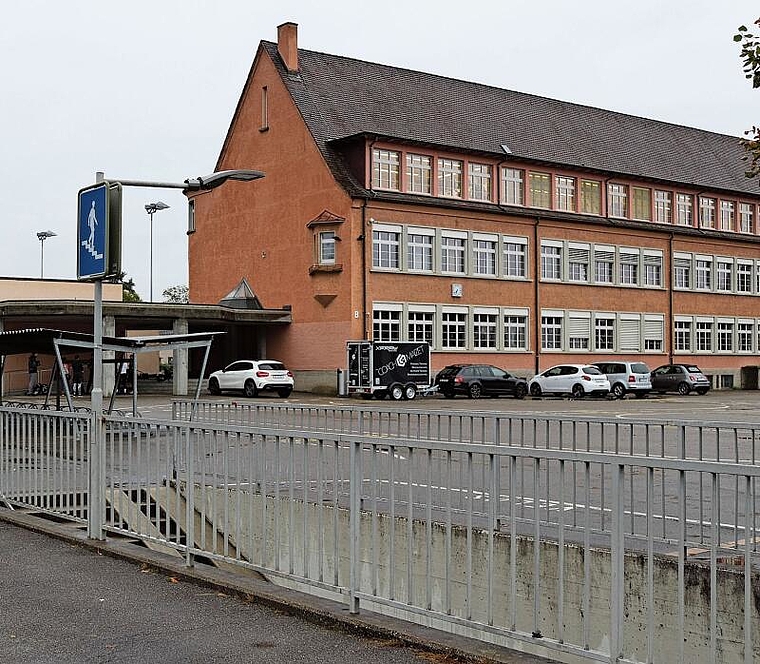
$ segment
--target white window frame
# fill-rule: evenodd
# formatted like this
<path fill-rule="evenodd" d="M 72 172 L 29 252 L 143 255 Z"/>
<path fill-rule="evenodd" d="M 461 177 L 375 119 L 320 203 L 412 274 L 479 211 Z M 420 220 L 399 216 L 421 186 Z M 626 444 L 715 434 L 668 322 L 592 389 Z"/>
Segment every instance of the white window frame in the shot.
<path fill-rule="evenodd" d="M 473 162 L 468 162 L 468 199 L 489 202 L 492 200 L 492 166 L 488 164 Z"/>
<path fill-rule="evenodd" d="M 373 189 L 378 189 L 394 191 L 400 191 L 400 173 L 401 153 L 394 150 L 379 148 L 373 148 L 372 153 L 372 185 Z"/>
<path fill-rule="evenodd" d="M 471 242 L 472 246 L 473 270 L 473 274 L 477 276 L 496 277 L 498 273 L 498 253 L 499 239 L 497 235 L 489 235 L 477 233 L 473 233 Z"/>
<path fill-rule="evenodd" d="M 740 232 L 745 233 L 754 233 L 754 204 L 739 202 L 739 208 Z"/>
<path fill-rule="evenodd" d="M 717 201 L 714 197 L 700 196 L 699 199 L 699 224 L 700 228 L 714 229 L 716 220 L 716 209 Z"/>
<path fill-rule="evenodd" d="M 576 212 L 576 178 L 570 176 L 556 175 L 555 179 L 556 195 L 555 209 L 565 211 Z"/>
<path fill-rule="evenodd" d="M 502 173 L 503 203 L 509 205 L 524 206 L 525 202 L 525 194 L 524 185 L 525 171 L 521 169 L 502 167 Z"/>
<path fill-rule="evenodd" d="M 319 263 L 322 265 L 334 265 L 336 261 L 336 233 L 332 230 L 328 230 L 324 231 L 320 231 L 318 235 L 319 239 Z"/>
<path fill-rule="evenodd" d="M 387 270 L 399 270 L 400 268 L 402 227 L 378 224 L 374 224 L 372 228 L 372 269 Z"/>
<path fill-rule="evenodd" d="M 403 308 L 401 304 L 391 303 L 373 303 L 372 322 L 373 320 L 373 332 L 372 336 L 374 341 L 385 341 L 394 342 L 401 341 L 402 317 Z"/>
<path fill-rule="evenodd" d="M 433 272 L 435 268 L 435 229 L 431 228 L 407 227 L 406 234 L 406 266 L 407 270 L 415 272 Z"/>
<path fill-rule="evenodd" d="M 442 273 L 462 275 L 467 273 L 467 245 L 468 235 L 466 232 L 443 230 L 440 237 L 440 249 L 439 253 L 440 263 L 440 269 Z"/>
<path fill-rule="evenodd" d="M 503 350 L 508 351 L 524 351 L 528 350 L 528 309 L 504 309 L 502 312 L 502 319 L 503 333 L 502 338 Z M 511 343 L 516 339 L 516 344 Z"/>
<path fill-rule="evenodd" d="M 624 218 L 628 218 L 628 185 L 617 183 L 608 183 L 608 211 L 610 217 Z"/>
<path fill-rule="evenodd" d="M 481 308 L 475 307 L 472 312 L 472 331 L 473 349 L 481 351 L 486 350 L 497 351 L 499 340 L 499 313 L 498 308 Z M 481 343 L 485 340 L 485 344 Z"/>
<path fill-rule="evenodd" d="M 599 351 L 614 351 L 615 347 L 616 329 L 616 318 L 615 314 L 604 314 L 598 313 L 595 315 L 594 328 L 594 350 Z"/>
<path fill-rule="evenodd" d="M 411 193 L 428 195 L 432 194 L 432 158 L 427 155 L 422 155 L 411 153 L 407 153 L 406 157 L 407 173 L 407 191 Z"/>
<path fill-rule="evenodd" d="M 444 158 L 438 158 L 438 195 L 442 197 L 457 198 L 462 198 L 463 194 L 463 162 L 460 160 Z"/>
<path fill-rule="evenodd" d="M 694 216 L 693 212 L 694 204 L 693 196 L 689 194 L 677 193 L 676 196 L 676 224 L 683 226 L 694 226 Z"/>
<path fill-rule="evenodd" d="M 672 191 L 654 190 L 654 221 L 659 223 L 672 224 Z"/>
<path fill-rule="evenodd" d="M 548 240 L 541 241 L 541 281 L 562 281 L 563 244 L 560 242 Z"/>
<path fill-rule="evenodd" d="M 527 250 L 527 238 L 504 236 L 502 238 L 502 273 L 505 278 L 518 279 L 523 279 L 527 278 L 527 267 L 528 263 Z"/>

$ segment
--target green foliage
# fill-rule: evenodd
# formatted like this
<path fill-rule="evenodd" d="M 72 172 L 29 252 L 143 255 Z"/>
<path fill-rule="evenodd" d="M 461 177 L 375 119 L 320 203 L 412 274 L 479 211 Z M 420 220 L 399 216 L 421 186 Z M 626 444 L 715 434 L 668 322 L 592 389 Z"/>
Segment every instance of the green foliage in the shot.
<path fill-rule="evenodd" d="M 740 26 L 737 33 L 733 38 L 735 42 L 741 43 L 741 51 L 740 56 L 742 60 L 743 68 L 746 78 L 751 80 L 753 89 L 760 88 L 760 38 L 749 32 L 747 26 Z M 748 162 L 748 168 L 745 173 L 747 177 L 752 178 L 760 176 L 760 127 L 754 126 L 744 134 L 749 137 L 741 140 L 747 154 L 743 159 Z M 760 18 L 753 23 L 760 28 Z"/>
<path fill-rule="evenodd" d="M 164 301 L 168 303 L 187 304 L 189 301 L 189 291 L 188 286 L 182 285 L 177 285 L 165 289 L 162 294 Z"/>
<path fill-rule="evenodd" d="M 133 278 L 126 280 L 125 281 L 126 273 L 121 271 L 115 280 L 122 282 L 123 290 L 123 295 L 122 300 L 125 302 L 141 302 L 142 300 L 138 293 L 136 292 Z"/>

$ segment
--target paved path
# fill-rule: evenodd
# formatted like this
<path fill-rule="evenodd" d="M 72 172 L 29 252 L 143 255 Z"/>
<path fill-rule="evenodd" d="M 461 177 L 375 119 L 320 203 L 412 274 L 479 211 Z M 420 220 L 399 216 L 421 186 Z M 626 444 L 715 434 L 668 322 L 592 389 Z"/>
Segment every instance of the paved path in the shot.
<path fill-rule="evenodd" d="M 301 663 L 419 664 L 423 663 L 452 664 L 458 660 L 451 654 L 513 664 L 534 664 L 545 660 L 515 653 L 368 614 L 357 617 L 341 614 L 341 607 L 258 581 L 198 565 L 190 578 L 182 566 L 132 543 L 110 540 L 93 550 L 79 527 L 51 523 L 22 512 L 0 509 L 0 659 L 4 664 L 143 663 Z M 433 643 L 438 635 L 442 640 L 432 651 L 407 645 Z"/>

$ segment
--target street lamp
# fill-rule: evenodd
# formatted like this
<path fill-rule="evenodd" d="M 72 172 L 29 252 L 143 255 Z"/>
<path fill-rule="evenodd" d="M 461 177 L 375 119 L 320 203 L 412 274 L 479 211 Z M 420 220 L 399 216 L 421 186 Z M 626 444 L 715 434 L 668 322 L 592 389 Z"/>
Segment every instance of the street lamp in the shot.
<path fill-rule="evenodd" d="M 44 279 L 44 241 L 48 238 L 58 235 L 52 231 L 49 230 L 37 232 L 37 236 L 40 241 L 41 245 L 40 272 L 40 279 Z"/>
<path fill-rule="evenodd" d="M 160 210 L 168 209 L 170 206 L 164 202 L 158 201 L 159 202 L 150 203 L 145 205 L 145 209 L 148 213 L 150 218 L 150 302 L 153 302 L 153 217 L 154 213 Z"/>

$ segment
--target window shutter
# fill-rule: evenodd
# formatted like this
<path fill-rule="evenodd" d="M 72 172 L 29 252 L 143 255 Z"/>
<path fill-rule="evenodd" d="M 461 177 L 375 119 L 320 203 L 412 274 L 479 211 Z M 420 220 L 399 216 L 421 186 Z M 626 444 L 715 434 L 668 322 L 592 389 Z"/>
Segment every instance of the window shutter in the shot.
<path fill-rule="evenodd" d="M 620 321 L 619 329 L 620 333 L 620 351 L 640 351 L 640 320 L 636 319 L 624 319 Z"/>

